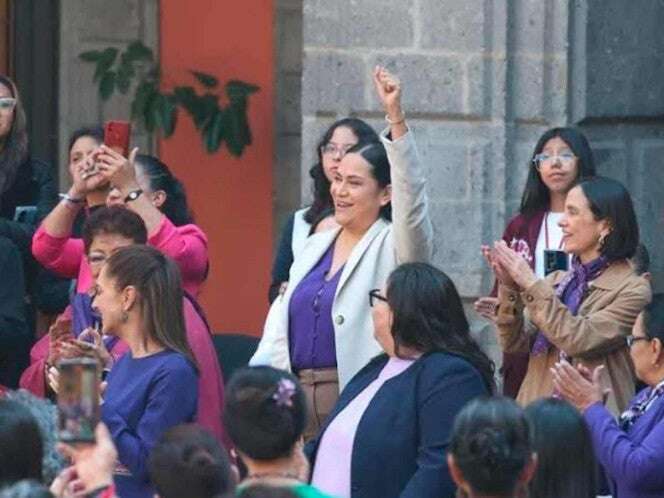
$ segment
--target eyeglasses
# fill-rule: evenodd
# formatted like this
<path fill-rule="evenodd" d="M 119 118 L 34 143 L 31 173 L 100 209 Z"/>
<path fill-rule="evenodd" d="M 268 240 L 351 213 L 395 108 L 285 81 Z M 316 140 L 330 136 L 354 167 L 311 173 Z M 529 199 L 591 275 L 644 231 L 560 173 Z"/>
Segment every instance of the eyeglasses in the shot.
<path fill-rule="evenodd" d="M 370 307 L 374 307 L 376 303 L 375 301 L 377 300 L 382 301 L 387 303 L 388 302 L 387 298 L 381 295 L 380 293 L 380 289 L 372 289 L 369 293 L 369 299 Z"/>
<path fill-rule="evenodd" d="M 342 157 L 356 144 L 351 144 L 339 146 L 329 143 L 321 147 L 321 152 L 323 155 L 338 156 Z"/>
<path fill-rule="evenodd" d="M 16 99 L 11 97 L 3 97 L 5 98 L 0 98 L 0 111 L 9 111 L 13 110 L 16 104 Z"/>
<path fill-rule="evenodd" d="M 628 348 L 631 348 L 633 344 L 637 342 L 642 340 L 645 341 L 650 341 L 651 339 L 647 337 L 643 336 L 636 336 L 630 335 L 625 338 Z"/>
<path fill-rule="evenodd" d="M 565 166 L 571 165 L 573 161 L 577 158 L 571 151 L 566 151 L 559 154 L 540 153 L 534 156 L 533 162 L 538 168 L 545 164 L 554 164 L 557 160 L 561 164 Z"/>

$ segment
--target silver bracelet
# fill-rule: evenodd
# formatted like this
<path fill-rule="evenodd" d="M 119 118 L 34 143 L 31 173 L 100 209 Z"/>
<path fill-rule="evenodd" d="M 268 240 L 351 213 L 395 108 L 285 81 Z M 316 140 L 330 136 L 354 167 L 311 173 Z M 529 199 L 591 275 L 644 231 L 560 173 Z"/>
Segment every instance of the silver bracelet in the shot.
<path fill-rule="evenodd" d="M 385 115 L 385 120 L 388 124 L 393 125 L 401 124 L 401 123 L 405 122 L 406 118 L 406 114 L 403 110 L 401 114 L 401 118 L 395 121 L 391 120 L 388 114 Z"/>
<path fill-rule="evenodd" d="M 85 198 L 76 198 L 71 196 L 67 193 L 60 193 L 59 195 L 60 199 L 73 204 L 80 204 L 84 202 L 85 202 Z"/>

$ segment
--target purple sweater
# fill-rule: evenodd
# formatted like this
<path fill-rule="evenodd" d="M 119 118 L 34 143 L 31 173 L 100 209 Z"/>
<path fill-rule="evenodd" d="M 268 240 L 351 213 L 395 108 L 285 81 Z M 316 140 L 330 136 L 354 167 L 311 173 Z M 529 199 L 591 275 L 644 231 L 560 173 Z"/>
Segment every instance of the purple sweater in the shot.
<path fill-rule="evenodd" d="M 664 496 L 664 397 L 659 397 L 650 407 L 626 432 L 622 430 L 611 413 L 600 403 L 594 404 L 585 411 L 584 417 L 590 429 L 596 454 L 606 472 L 614 498 L 660 498 Z M 630 403 L 630 407 L 640 397 L 638 393 Z"/>
<path fill-rule="evenodd" d="M 134 359 L 130 351 L 120 359 L 109 375 L 102 408 L 102 420 L 108 427 L 118 452 L 118 464 L 114 477 L 118 496 L 125 498 L 152 498 L 155 492 L 149 482 L 147 463 L 149 453 L 163 432 L 174 426 L 194 421 L 198 397 L 198 378 L 193 366 L 181 354 L 166 350 L 146 357 Z"/>

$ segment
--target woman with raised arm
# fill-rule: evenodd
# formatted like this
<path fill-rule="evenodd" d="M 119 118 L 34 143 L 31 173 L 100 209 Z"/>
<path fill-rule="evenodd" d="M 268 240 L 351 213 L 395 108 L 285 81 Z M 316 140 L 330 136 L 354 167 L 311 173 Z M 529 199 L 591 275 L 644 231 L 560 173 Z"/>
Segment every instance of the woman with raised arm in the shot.
<path fill-rule="evenodd" d="M 385 109 L 390 127 L 381 135 L 381 143 L 360 144 L 348 150 L 339 164 L 332 183 L 331 191 L 338 228 L 312 235 L 292 265 L 288 289 L 271 307 L 265 324 L 263 337 L 250 364 L 266 364 L 296 372 L 310 398 L 310 425 L 305 432 L 305 438 L 311 438 L 330 412 L 338 397 L 339 391 L 381 349 L 373 336 L 373 326 L 366 296 L 371 289 L 382 287 L 390 273 L 401 262 L 430 261 L 432 250 L 432 229 L 429 217 L 424 177 L 412 133 L 407 126 L 401 103 L 401 83 L 384 68 L 377 67 L 373 76 L 376 89 Z"/>
<path fill-rule="evenodd" d="M 359 143 L 368 143 L 379 142 L 378 135 L 368 124 L 357 118 L 343 118 L 333 123 L 322 136 L 316 148 L 318 162 L 310 168 L 309 174 L 313 181 L 313 201 L 311 205 L 296 211 L 290 216 L 284 226 L 272 269 L 272 280 L 268 294 L 270 304 L 285 291 L 291 266 L 309 236 L 322 231 L 338 227 L 334 217 L 334 208 L 330 191 L 330 187 L 340 162 L 348 150 Z"/>

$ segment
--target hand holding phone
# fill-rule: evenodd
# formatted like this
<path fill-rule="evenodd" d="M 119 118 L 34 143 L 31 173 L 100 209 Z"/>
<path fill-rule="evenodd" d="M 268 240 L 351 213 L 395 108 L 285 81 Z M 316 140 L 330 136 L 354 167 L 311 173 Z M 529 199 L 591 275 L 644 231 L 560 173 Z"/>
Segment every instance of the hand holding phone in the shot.
<path fill-rule="evenodd" d="M 113 120 L 106 122 L 104 130 L 104 145 L 116 151 L 126 158 L 129 156 L 129 147 L 131 128 L 131 123 L 124 121 L 117 121 Z"/>
<path fill-rule="evenodd" d="M 60 361 L 58 365 L 58 391 L 57 395 L 58 407 L 58 438 L 64 442 L 95 442 L 95 429 L 99 420 L 99 370 L 98 363 L 95 359 L 87 358 L 75 358 Z"/>

